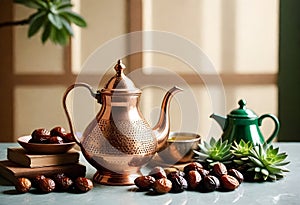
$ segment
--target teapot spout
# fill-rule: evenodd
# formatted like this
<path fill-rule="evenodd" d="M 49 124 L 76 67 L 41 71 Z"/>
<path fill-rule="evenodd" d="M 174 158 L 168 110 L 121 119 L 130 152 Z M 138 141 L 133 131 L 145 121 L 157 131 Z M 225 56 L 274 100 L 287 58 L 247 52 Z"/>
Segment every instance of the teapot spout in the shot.
<path fill-rule="evenodd" d="M 218 115 L 217 115 L 213 113 L 213 114 L 210 115 L 210 118 L 214 118 L 212 119 L 216 120 L 216 121 L 221 127 L 223 131 L 225 129 L 226 119 L 225 117 Z"/>
<path fill-rule="evenodd" d="M 178 92 L 182 91 L 182 89 L 176 86 L 175 86 L 172 88 L 166 93 L 162 102 L 160 114 L 159 119 L 156 125 L 152 128 L 157 140 L 157 149 L 156 151 L 158 152 L 162 150 L 167 146 L 167 142 L 170 129 L 170 125 L 169 112 L 170 102 L 173 96 Z"/>

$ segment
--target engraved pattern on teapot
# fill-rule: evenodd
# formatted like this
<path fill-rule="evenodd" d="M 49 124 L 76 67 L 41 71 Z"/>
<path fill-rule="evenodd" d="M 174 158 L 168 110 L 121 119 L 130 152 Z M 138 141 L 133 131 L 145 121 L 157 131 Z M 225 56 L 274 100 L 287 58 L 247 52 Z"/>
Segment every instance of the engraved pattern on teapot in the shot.
<path fill-rule="evenodd" d="M 82 144 L 85 148 L 87 152 L 92 153 L 96 155 L 107 154 L 112 154 L 117 155 L 122 153 L 127 154 L 134 155 L 132 154 L 152 155 L 156 150 L 156 141 L 153 135 L 152 131 L 147 122 L 142 119 L 133 121 L 126 121 L 128 120 L 119 121 L 100 119 L 98 122 L 98 126 L 95 126 L 93 130 L 82 140 Z M 111 136 L 108 138 L 105 136 Z"/>

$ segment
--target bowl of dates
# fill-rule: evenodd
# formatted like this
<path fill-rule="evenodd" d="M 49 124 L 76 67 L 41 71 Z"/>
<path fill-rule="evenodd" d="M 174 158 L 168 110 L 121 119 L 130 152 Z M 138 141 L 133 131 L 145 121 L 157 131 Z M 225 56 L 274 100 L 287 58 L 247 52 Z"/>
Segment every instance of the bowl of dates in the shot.
<path fill-rule="evenodd" d="M 185 163 L 193 161 L 194 154 L 193 150 L 194 150 L 198 149 L 198 145 L 200 142 L 201 136 L 195 133 L 181 132 L 171 132 L 169 135 L 167 143 L 168 143 L 168 146 L 162 151 L 158 153 L 158 154 L 163 161 L 168 164 L 183 163 Z"/>
<path fill-rule="evenodd" d="M 72 148 L 73 148 L 76 143 L 74 141 L 71 133 L 67 133 L 64 128 L 60 127 L 55 127 L 50 130 L 50 131 L 44 128 L 35 129 L 32 133 L 31 135 L 27 135 L 25 136 L 19 137 L 17 141 L 26 151 L 31 153 L 50 154 L 57 154 L 64 153 L 68 151 Z"/>

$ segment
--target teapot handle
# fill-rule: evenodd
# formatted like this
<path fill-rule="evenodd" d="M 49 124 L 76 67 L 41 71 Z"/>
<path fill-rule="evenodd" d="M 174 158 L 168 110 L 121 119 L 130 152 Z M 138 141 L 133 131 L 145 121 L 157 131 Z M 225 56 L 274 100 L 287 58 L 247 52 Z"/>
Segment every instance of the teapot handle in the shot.
<path fill-rule="evenodd" d="M 70 85 L 66 90 L 63 97 L 63 106 L 65 113 L 67 117 L 68 122 L 70 129 L 70 131 L 72 135 L 75 140 L 75 141 L 80 147 L 81 143 L 79 139 L 76 135 L 74 131 L 74 127 L 71 119 L 70 114 L 67 108 L 66 101 L 67 97 L 71 90 L 72 90 L 76 87 L 84 87 L 88 89 L 93 97 L 97 99 L 99 103 L 102 103 L 101 100 L 100 92 L 94 93 L 91 86 L 85 83 L 77 83 Z"/>
<path fill-rule="evenodd" d="M 258 125 L 261 126 L 262 124 L 262 120 L 266 118 L 271 118 L 273 121 L 275 125 L 275 127 L 273 133 L 271 135 L 266 141 L 267 144 L 271 143 L 273 140 L 277 135 L 279 131 L 280 125 L 279 121 L 276 116 L 275 116 L 271 114 L 265 114 L 261 116 L 258 119 Z"/>

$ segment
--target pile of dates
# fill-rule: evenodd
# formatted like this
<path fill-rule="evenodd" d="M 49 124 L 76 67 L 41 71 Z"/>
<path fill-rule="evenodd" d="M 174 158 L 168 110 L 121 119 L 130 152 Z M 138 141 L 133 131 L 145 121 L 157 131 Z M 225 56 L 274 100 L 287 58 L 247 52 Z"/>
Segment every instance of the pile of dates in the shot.
<path fill-rule="evenodd" d="M 196 162 L 191 162 L 183 168 L 183 172 L 179 170 L 167 171 L 161 167 L 155 167 L 151 170 L 149 174 L 145 176 L 141 176 L 137 177 L 134 181 L 135 185 L 141 190 L 147 191 L 148 190 L 152 190 L 158 194 L 162 194 L 170 192 L 177 193 L 183 192 L 185 190 L 193 190 L 203 192 L 211 192 L 216 190 L 233 191 L 241 184 L 244 179 L 242 174 L 238 171 L 234 169 L 227 170 L 226 166 L 222 163 L 216 163 L 210 171 L 204 169 L 200 163 Z"/>
<path fill-rule="evenodd" d="M 77 177 L 74 181 L 63 173 L 59 173 L 57 174 L 56 174 L 51 177 L 47 177 L 43 175 L 39 175 L 35 177 L 32 179 L 30 179 L 23 177 L 18 178 L 15 184 L 15 189 L 20 193 L 24 193 L 29 192 L 32 187 L 36 188 L 38 192 L 43 193 L 49 193 L 53 191 L 61 191 L 59 192 L 65 191 L 82 193 L 90 190 L 93 189 L 93 182 L 89 179 L 85 177 Z"/>
<path fill-rule="evenodd" d="M 64 143 L 73 142 L 74 141 L 71 133 L 67 133 L 65 129 L 63 127 L 59 126 L 52 128 L 50 131 L 44 128 L 35 129 L 32 133 L 31 136 L 32 137 L 29 141 L 29 143 L 33 143 L 52 144 L 60 144 Z"/>

